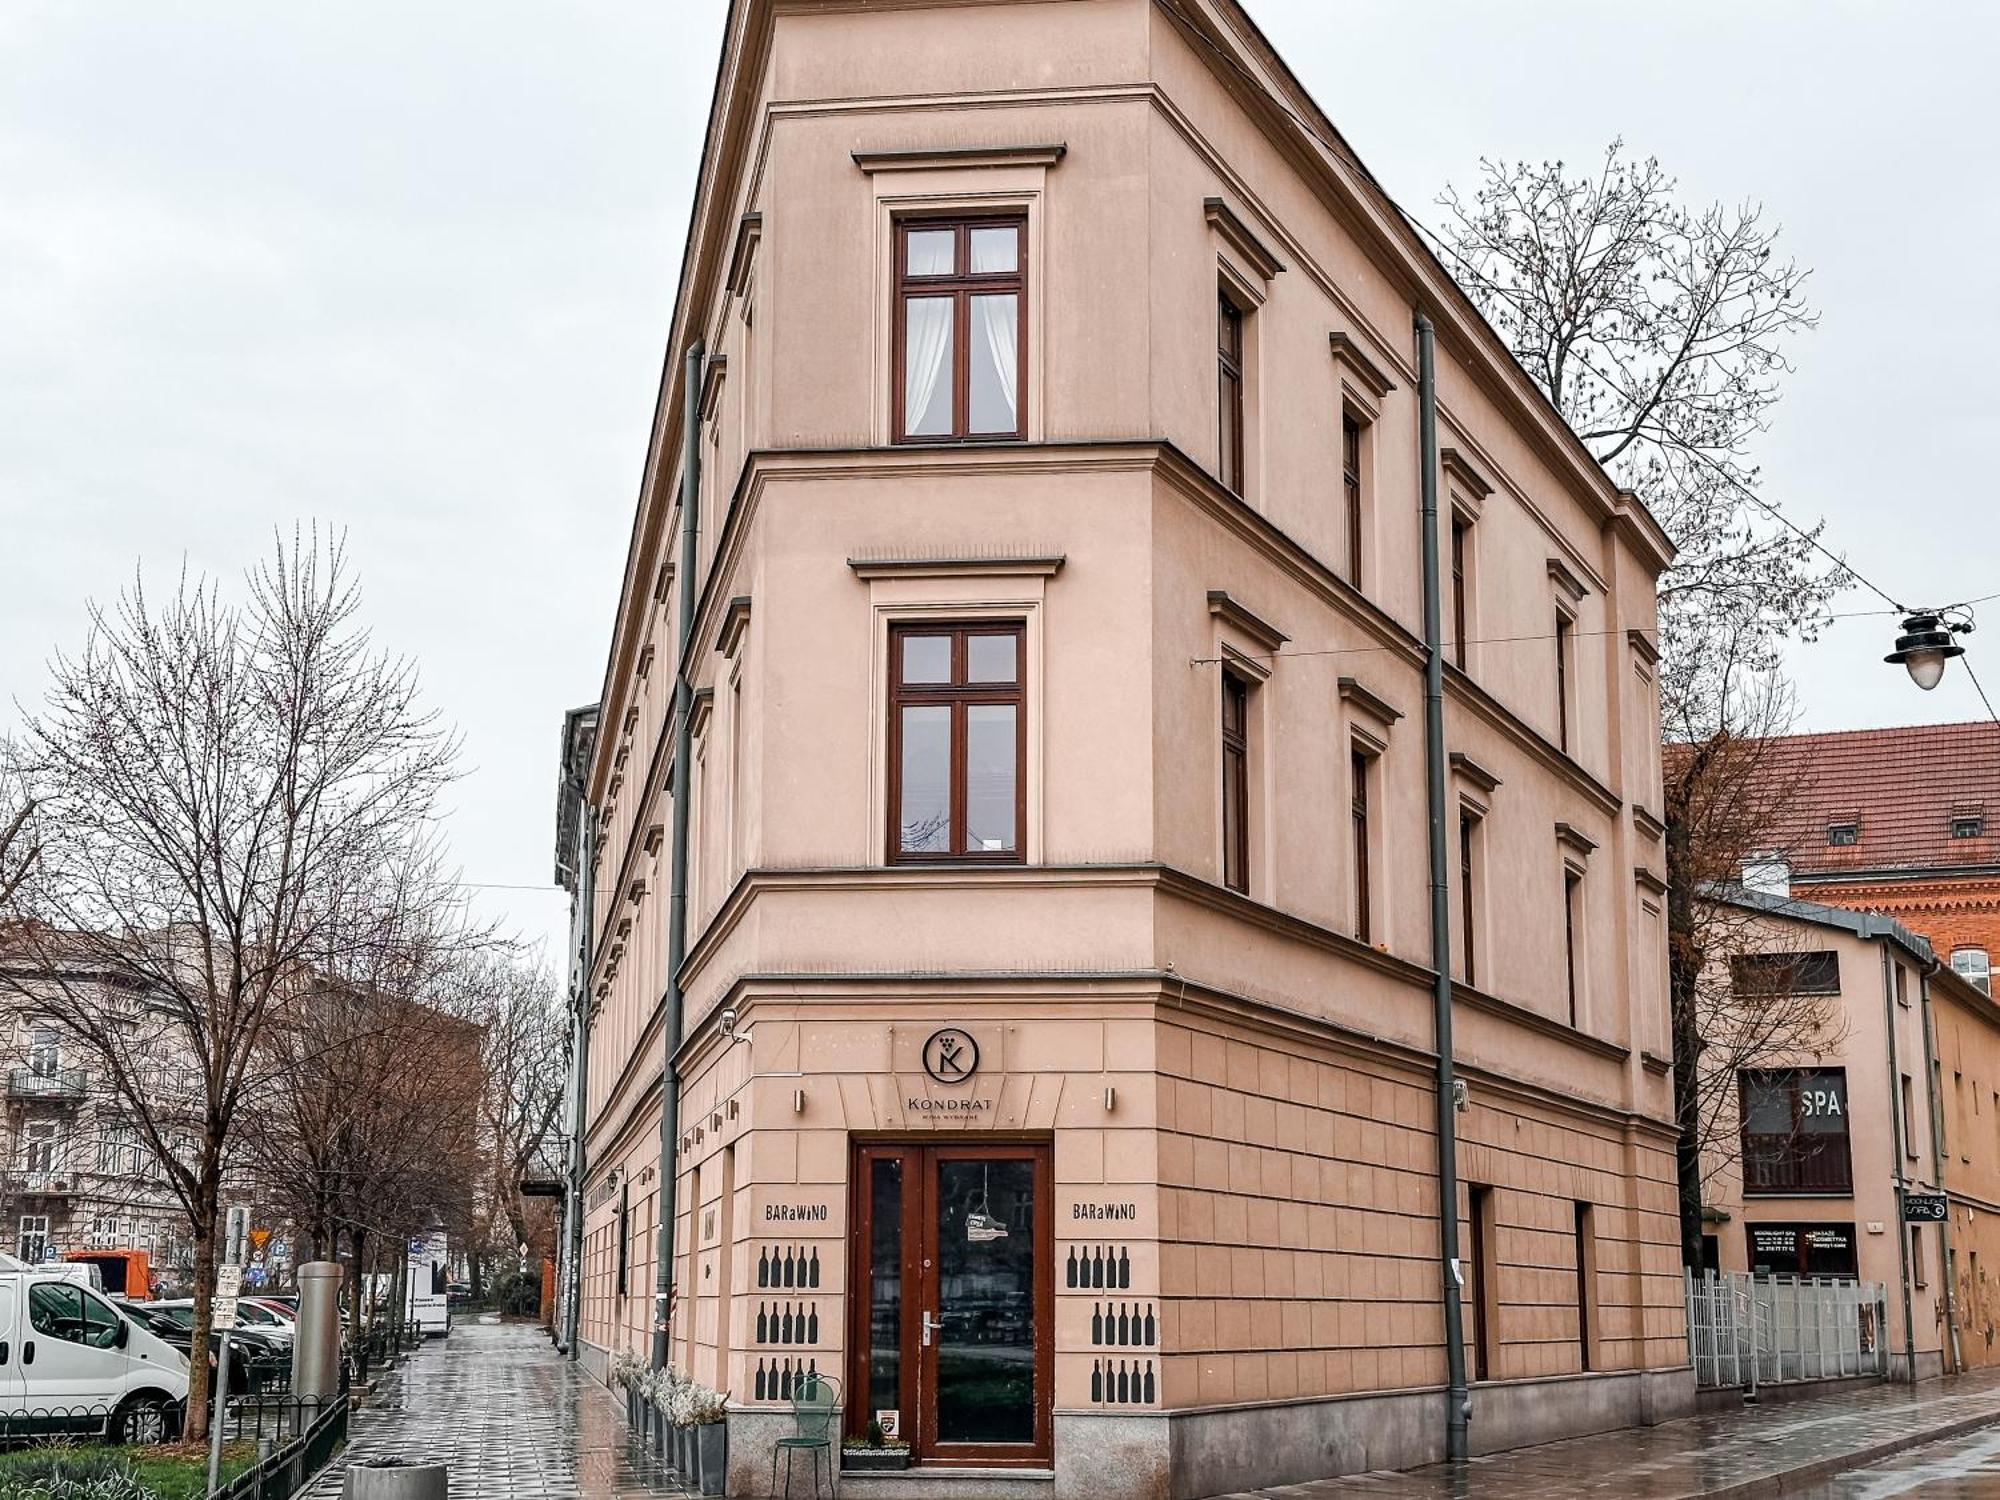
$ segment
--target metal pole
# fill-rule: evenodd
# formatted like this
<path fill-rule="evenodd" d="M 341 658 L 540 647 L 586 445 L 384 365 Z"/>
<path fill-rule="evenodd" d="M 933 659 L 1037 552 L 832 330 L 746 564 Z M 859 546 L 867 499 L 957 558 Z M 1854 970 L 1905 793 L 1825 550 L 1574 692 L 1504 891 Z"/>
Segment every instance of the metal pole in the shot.
<path fill-rule="evenodd" d="M 699 419 L 704 350 L 699 340 L 685 354 L 683 378 L 681 518 L 680 556 L 675 584 L 678 602 L 673 724 L 672 841 L 665 986 L 662 1005 L 661 1125 L 659 1151 L 659 1219 L 652 1368 L 667 1366 L 677 1189 L 678 1079 L 674 1058 L 681 1039 L 683 999 L 679 973 L 686 951 L 692 684 L 687 676 L 695 610 L 699 492 Z"/>
<path fill-rule="evenodd" d="M 340 1316 L 337 1300 L 343 1272 L 337 1262 L 312 1262 L 298 1269 L 299 1306 L 293 1353 L 291 1392 L 293 1398 L 329 1399 L 338 1392 L 339 1378 Z"/>
<path fill-rule="evenodd" d="M 1889 941 L 1884 935 L 1882 945 L 1883 990 L 1891 1111 L 1896 1223 L 1905 1341 L 1906 1379 L 1913 1384 L 1916 1379 L 1913 1312 L 1908 1227 L 1904 1220 L 1907 1185 L 1904 1169 L 1907 1122 L 1903 1116 L 1893 980 L 1893 958 Z"/>
<path fill-rule="evenodd" d="M 1952 1374 L 1964 1370 L 1960 1351 L 1955 1274 L 1949 1238 L 1949 1197 L 1946 1187 L 1946 1167 L 1948 1155 L 1944 1138 L 1944 1123 L 1939 1097 L 1941 1078 L 1934 1037 L 1928 979 L 1937 966 L 1934 958 L 1933 969 L 1919 973 L 1920 1005 L 1924 1043 L 1927 1097 L 1932 1125 L 1932 1147 L 1937 1192 L 1946 1199 L 1945 1218 L 1938 1221 L 1939 1251 L 1943 1277 L 1946 1313 L 1945 1323 Z M 1947 1351 L 1941 1349 L 1941 1361 Z"/>
<path fill-rule="evenodd" d="M 1425 733 L 1429 835 L 1431 944 L 1433 981 L 1439 1236 L 1447 1371 L 1447 1460 L 1466 1460 L 1471 1403 L 1464 1356 L 1457 1212 L 1456 1109 L 1452 1030 L 1452 991 L 1443 686 L 1444 678 L 1438 503 L 1434 329 L 1426 316 L 1418 312 L 1415 323 L 1418 338 L 1423 590 L 1425 645 Z"/>
<path fill-rule="evenodd" d="M 210 1445 L 207 1473 L 207 1492 L 213 1496 L 218 1486 L 223 1426 L 226 1417 L 230 1350 L 230 1329 L 224 1328 L 221 1335 L 215 1388 L 212 1393 L 210 1423 Z"/>

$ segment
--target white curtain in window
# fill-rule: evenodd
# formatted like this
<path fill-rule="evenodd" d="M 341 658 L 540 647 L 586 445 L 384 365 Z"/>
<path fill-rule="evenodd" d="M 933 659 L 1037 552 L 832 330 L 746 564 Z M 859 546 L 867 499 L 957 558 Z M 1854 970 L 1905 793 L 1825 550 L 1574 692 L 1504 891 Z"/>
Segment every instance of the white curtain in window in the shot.
<path fill-rule="evenodd" d="M 949 431 L 949 415 L 942 426 L 925 421 L 942 378 L 951 329 L 953 302 L 946 298 L 912 298 L 906 300 L 906 380 L 904 418 L 907 432 L 914 434 Z"/>
<path fill-rule="evenodd" d="M 1009 418 L 1008 428 L 1019 427 L 1017 362 L 1018 348 L 1017 319 L 1017 300 L 1013 295 L 976 297 L 985 337 Z"/>

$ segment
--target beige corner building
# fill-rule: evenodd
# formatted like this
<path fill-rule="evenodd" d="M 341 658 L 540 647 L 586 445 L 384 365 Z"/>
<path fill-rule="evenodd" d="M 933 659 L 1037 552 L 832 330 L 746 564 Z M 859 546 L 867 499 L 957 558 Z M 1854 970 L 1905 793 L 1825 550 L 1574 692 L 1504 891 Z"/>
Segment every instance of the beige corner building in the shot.
<path fill-rule="evenodd" d="M 673 793 L 684 788 L 691 831 L 673 1241 L 672 1363 L 729 1393 L 732 1492 L 761 1494 L 802 1373 L 842 1382 L 847 1430 L 896 1429 L 939 1493 L 1187 1497 L 1442 1456 L 1446 1370 L 1434 1105 L 1415 315 L 1437 325 L 1449 868 L 1465 1325 L 1475 1451 L 1658 1419 L 1692 1405 L 1677 1267 L 1652 631 L 1666 538 L 1589 460 L 1232 0 L 738 1 L 733 5 L 585 789 L 596 841 L 579 1352 L 595 1372 L 651 1338 Z M 672 764 L 676 669 L 692 684 L 689 764 Z M 694 575 L 676 565 L 685 491 L 699 529 Z M 696 607 L 684 656 L 674 623 L 684 589 Z"/>

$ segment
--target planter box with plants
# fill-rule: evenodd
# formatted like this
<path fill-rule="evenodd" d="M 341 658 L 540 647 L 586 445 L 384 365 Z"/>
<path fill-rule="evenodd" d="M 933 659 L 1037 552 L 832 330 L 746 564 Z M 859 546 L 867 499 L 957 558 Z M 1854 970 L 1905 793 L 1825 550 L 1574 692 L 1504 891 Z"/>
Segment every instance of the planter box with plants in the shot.
<path fill-rule="evenodd" d="M 871 1422 L 865 1436 L 846 1439 L 842 1446 L 841 1467 L 847 1472 L 892 1472 L 908 1469 L 911 1450 L 906 1442 L 886 1436 L 879 1422 Z"/>
<path fill-rule="evenodd" d="M 614 1362 L 613 1379 L 627 1391 L 628 1415 L 634 1431 L 656 1446 L 681 1483 L 705 1495 L 723 1495 L 727 1469 L 727 1396 L 668 1368 L 656 1370 L 631 1353 L 621 1353 Z"/>

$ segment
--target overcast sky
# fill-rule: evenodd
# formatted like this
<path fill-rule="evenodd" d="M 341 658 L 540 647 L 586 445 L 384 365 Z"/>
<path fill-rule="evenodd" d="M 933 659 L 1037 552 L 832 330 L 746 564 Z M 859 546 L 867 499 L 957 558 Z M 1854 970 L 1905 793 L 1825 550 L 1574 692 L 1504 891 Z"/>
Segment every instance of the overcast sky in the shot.
<path fill-rule="evenodd" d="M 724 0 L 161 5 L 155 0 L 10 0 L 0 17 L 0 727 L 42 694 L 49 650 L 81 641 L 86 597 L 109 597 L 140 561 L 157 577 L 188 565 L 236 580 L 279 528 L 304 518 L 345 528 L 379 640 L 421 660 L 432 702 L 466 733 L 469 771 L 454 800 L 451 841 L 485 909 L 537 938 L 560 932 L 565 902 L 548 887 L 560 715 L 598 692 L 710 94 Z M 1948 601 L 1994 592 L 2000 513 L 1986 491 L 2000 317 L 1986 260 L 1999 238 L 1988 61 L 2000 52 L 2000 7 L 1721 0 L 1645 7 L 1584 0 L 1250 0 L 1252 12 L 1379 179 L 1420 216 L 1446 180 L 1469 182 L 1481 154 L 1592 160 L 1614 134 L 1664 160 L 1690 200 L 1758 198 L 1783 226 L 1822 313 L 1761 452 L 1773 493 L 1900 599 Z M 1926 697 L 1879 663 L 1894 622 L 1862 617 L 1794 655 L 1807 728 L 1979 717 L 1963 672 Z M 2000 600 L 1973 648 L 2000 693 Z"/>

